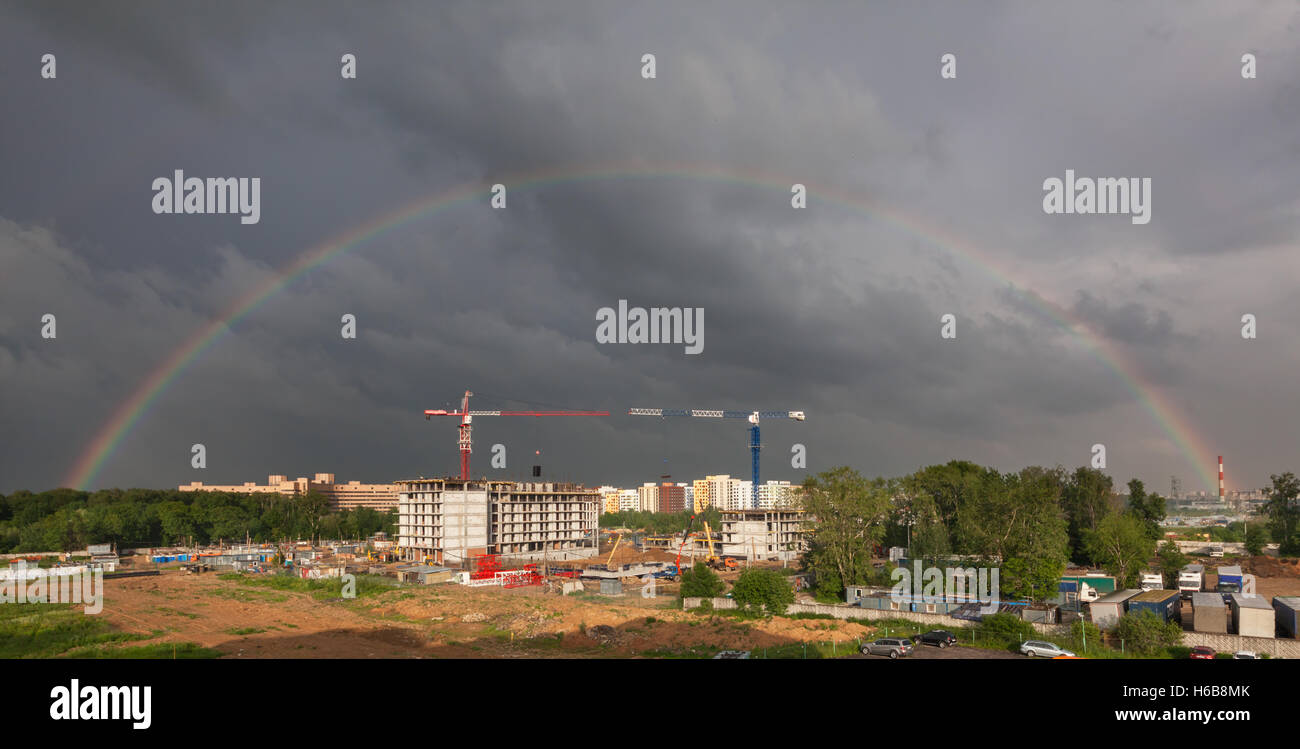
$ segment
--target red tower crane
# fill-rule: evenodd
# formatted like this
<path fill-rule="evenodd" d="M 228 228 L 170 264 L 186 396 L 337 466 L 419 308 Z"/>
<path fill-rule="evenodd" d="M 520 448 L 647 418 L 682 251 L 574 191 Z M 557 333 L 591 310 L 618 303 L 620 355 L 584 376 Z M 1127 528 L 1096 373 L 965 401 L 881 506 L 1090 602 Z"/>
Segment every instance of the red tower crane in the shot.
<path fill-rule="evenodd" d="M 609 416 L 608 411 L 522 411 L 476 410 L 468 410 L 469 398 L 474 394 L 467 390 L 464 394 L 460 411 L 437 410 L 425 409 L 424 414 L 427 421 L 434 415 L 461 417 L 462 421 L 459 425 L 459 439 L 458 444 L 461 455 L 460 466 L 460 478 L 468 480 L 470 476 L 470 455 L 472 451 L 472 417 L 480 416 Z"/>

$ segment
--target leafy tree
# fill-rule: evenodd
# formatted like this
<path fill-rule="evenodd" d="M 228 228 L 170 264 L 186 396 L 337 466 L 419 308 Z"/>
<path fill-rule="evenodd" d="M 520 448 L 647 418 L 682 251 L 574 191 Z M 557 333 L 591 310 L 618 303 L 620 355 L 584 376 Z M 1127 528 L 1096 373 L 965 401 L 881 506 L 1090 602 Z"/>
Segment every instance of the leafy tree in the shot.
<path fill-rule="evenodd" d="M 1161 534 L 1159 522 L 1165 518 L 1165 500 L 1157 494 L 1147 494 L 1142 481 L 1135 478 L 1128 483 L 1129 491 L 1129 504 L 1128 511 L 1140 520 L 1145 526 L 1147 535 L 1154 539 L 1158 539 Z"/>
<path fill-rule="evenodd" d="M 1177 589 L 1179 573 L 1189 562 L 1187 556 L 1181 552 L 1176 544 L 1172 542 L 1168 542 L 1161 547 L 1157 554 L 1157 562 L 1166 588 L 1172 590 Z"/>
<path fill-rule="evenodd" d="M 1102 520 L 1096 529 L 1087 533 L 1085 542 L 1089 555 L 1109 573 L 1115 575 L 1118 586 L 1128 588 L 1136 587 L 1140 572 L 1154 551 L 1154 540 L 1147 535 L 1145 525 L 1130 513 L 1113 513 Z"/>
<path fill-rule="evenodd" d="M 1253 523 L 1248 523 L 1244 531 L 1244 539 L 1246 552 L 1250 555 L 1257 556 L 1263 553 L 1265 545 L 1269 543 L 1269 534 L 1268 530 L 1262 522 L 1255 522 Z"/>
<path fill-rule="evenodd" d="M 907 522 L 913 523 L 911 535 L 911 554 L 918 557 L 947 554 L 947 548 L 957 545 L 956 534 L 960 509 L 1000 484 L 1000 475 L 995 471 L 970 462 L 953 460 L 946 464 L 928 466 L 902 479 L 900 488 L 903 499 L 895 516 L 897 526 L 904 532 L 898 535 L 900 545 L 905 543 Z M 947 544 L 942 541 L 936 527 L 947 537 Z"/>
<path fill-rule="evenodd" d="M 1001 564 L 1000 585 L 1003 593 L 1010 597 L 1041 600 L 1056 593 L 1058 580 L 1068 560 L 1068 538 L 1067 523 L 1060 505 L 1063 477 L 1059 469 L 1029 467 L 1016 474 L 1007 474 L 1000 479 L 1000 487 L 983 492 L 962 506 L 959 512 L 959 535 L 963 543 L 960 551 L 981 556 L 993 564 Z"/>
<path fill-rule="evenodd" d="M 1281 554 L 1286 555 L 1300 554 L 1300 504 L 1296 501 L 1300 493 L 1300 481 L 1292 472 L 1270 476 L 1273 486 L 1270 498 L 1263 510 L 1269 519 L 1269 529 L 1274 540 L 1279 543 Z"/>
<path fill-rule="evenodd" d="M 795 599 L 792 585 L 787 578 L 774 570 L 764 569 L 750 569 L 741 573 L 732 589 L 732 597 L 742 607 L 752 610 L 761 608 L 770 615 L 783 614 Z"/>
<path fill-rule="evenodd" d="M 1182 641 L 1183 631 L 1180 625 L 1175 621 L 1166 622 L 1153 612 L 1145 610 L 1135 613 L 1129 613 L 1120 617 L 1115 633 L 1123 642 L 1125 650 L 1144 655 L 1153 655 L 1179 645 Z"/>
<path fill-rule="evenodd" d="M 1067 519 L 1070 550 L 1070 558 L 1080 562 L 1091 561 L 1087 554 L 1085 539 L 1086 533 L 1095 529 L 1104 518 L 1117 508 L 1117 500 L 1114 494 L 1112 479 L 1099 470 L 1088 467 L 1079 467 L 1066 481 L 1062 491 L 1061 503 Z"/>
<path fill-rule="evenodd" d="M 891 509 L 891 487 L 883 480 L 869 481 L 848 467 L 839 467 L 805 479 L 804 507 L 806 518 L 806 538 L 809 548 L 804 565 L 815 573 L 819 592 L 841 594 L 845 586 L 862 582 L 872 573 L 872 550 L 883 536 L 883 524 Z"/>
<path fill-rule="evenodd" d="M 682 598 L 691 597 L 713 598 L 721 594 L 725 589 L 725 582 L 702 562 L 696 562 L 693 567 L 682 572 L 681 593 Z"/>

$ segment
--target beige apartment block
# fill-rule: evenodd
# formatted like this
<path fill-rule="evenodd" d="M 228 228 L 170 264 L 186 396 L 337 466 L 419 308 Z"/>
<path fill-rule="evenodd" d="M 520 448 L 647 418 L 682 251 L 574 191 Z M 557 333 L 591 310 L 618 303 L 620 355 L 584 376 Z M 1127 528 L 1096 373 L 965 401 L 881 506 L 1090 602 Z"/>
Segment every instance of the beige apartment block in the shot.
<path fill-rule="evenodd" d="M 485 481 L 449 478 L 421 479 L 398 481 L 399 541 L 403 560 L 415 562 L 431 561 L 440 565 L 465 566 L 474 555 L 497 554 L 523 561 L 582 559 L 596 555 L 597 548 L 597 518 L 602 499 L 600 491 L 570 484 L 540 482 Z"/>
<path fill-rule="evenodd" d="M 290 481 L 285 475 L 270 475 L 265 485 L 248 482 L 238 485 L 206 485 L 202 482 L 193 482 L 178 487 L 178 491 L 210 491 L 232 493 L 276 493 L 286 496 L 300 496 L 312 491 L 331 499 L 331 508 L 337 510 L 367 507 L 381 512 L 395 509 L 397 505 L 397 484 L 365 484 L 355 480 L 342 485 L 335 482 L 335 473 L 316 473 L 311 480 L 303 476 Z"/>

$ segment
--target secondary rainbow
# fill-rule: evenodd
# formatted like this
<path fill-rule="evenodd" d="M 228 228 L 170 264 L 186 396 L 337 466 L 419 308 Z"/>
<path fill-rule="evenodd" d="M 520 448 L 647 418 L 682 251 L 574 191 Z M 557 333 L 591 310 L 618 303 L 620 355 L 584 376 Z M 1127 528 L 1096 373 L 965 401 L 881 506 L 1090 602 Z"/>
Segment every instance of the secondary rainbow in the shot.
<path fill-rule="evenodd" d="M 335 257 L 394 229 L 488 196 L 494 183 L 504 184 L 511 193 L 553 185 L 616 179 L 694 179 L 789 191 L 796 181 L 807 185 L 810 201 L 824 201 L 855 211 L 864 212 L 974 264 L 995 279 L 1011 285 L 1112 369 L 1161 428 L 1207 487 L 1215 485 L 1206 466 L 1213 451 L 1178 410 L 1168 404 L 1155 384 L 1142 382 L 1136 366 L 1067 309 L 1040 296 L 997 266 L 984 252 L 942 228 L 929 225 L 899 209 L 804 180 L 781 177 L 750 170 L 694 164 L 657 164 L 620 163 L 530 172 L 464 184 L 426 196 L 393 211 L 378 216 L 302 253 L 279 273 L 255 286 L 173 351 L 157 366 L 117 408 L 89 441 L 63 483 L 85 491 L 160 395 L 234 324 L 298 278 Z"/>

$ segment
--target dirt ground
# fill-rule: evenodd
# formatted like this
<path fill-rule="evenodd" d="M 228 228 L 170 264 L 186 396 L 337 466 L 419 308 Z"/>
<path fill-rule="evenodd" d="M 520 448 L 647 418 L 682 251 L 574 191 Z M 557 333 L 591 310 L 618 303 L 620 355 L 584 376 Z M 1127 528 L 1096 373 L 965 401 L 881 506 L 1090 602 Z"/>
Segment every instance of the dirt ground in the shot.
<path fill-rule="evenodd" d="M 1263 555 L 1233 560 L 1232 564 L 1239 565 L 1244 573 L 1254 574 L 1256 578 L 1256 593 L 1270 599 L 1275 596 L 1300 596 L 1300 559 L 1281 559 Z M 1212 590 L 1218 576 L 1211 577 L 1208 573 L 1215 571 L 1207 565 L 1207 578 L 1208 588 Z"/>
<path fill-rule="evenodd" d="M 784 619 L 747 621 L 721 616 L 712 617 L 675 610 L 676 585 L 658 582 L 657 598 L 643 598 L 638 588 L 627 586 L 622 597 L 605 597 L 589 593 L 564 596 L 538 588 L 471 588 L 459 585 L 405 586 L 374 596 L 351 600 L 317 600 L 306 594 L 246 585 L 211 574 L 193 575 L 170 570 L 159 576 L 106 580 L 103 616 L 120 630 L 153 635 L 152 642 L 192 642 L 221 651 L 227 657 L 282 658 L 399 658 L 622 657 L 682 655 L 694 649 L 750 650 L 802 642 L 843 643 L 874 637 L 874 628 L 854 622 Z"/>
<path fill-rule="evenodd" d="M 170 569 L 159 576 L 106 580 L 103 616 L 118 629 L 150 636 L 152 642 L 192 642 L 219 650 L 227 657 L 286 658 L 384 658 L 651 657 L 698 654 L 707 650 L 754 650 L 814 642 L 844 644 L 878 636 L 873 627 L 861 622 L 778 618 L 754 621 L 676 611 L 677 584 L 657 581 L 656 598 L 642 597 L 639 582 L 625 583 L 624 596 L 606 597 L 589 592 L 566 596 L 540 588 L 471 588 L 454 584 L 403 586 L 381 594 L 353 600 L 318 600 L 307 594 L 246 585 L 211 574 L 193 575 Z M 1270 558 L 1241 559 L 1242 568 L 1257 575 L 1257 592 L 1265 596 L 1300 595 L 1300 567 Z M 999 658 L 961 647 L 932 657 L 953 658 Z M 628 562 L 646 557 L 631 550 L 627 557 Z"/>

